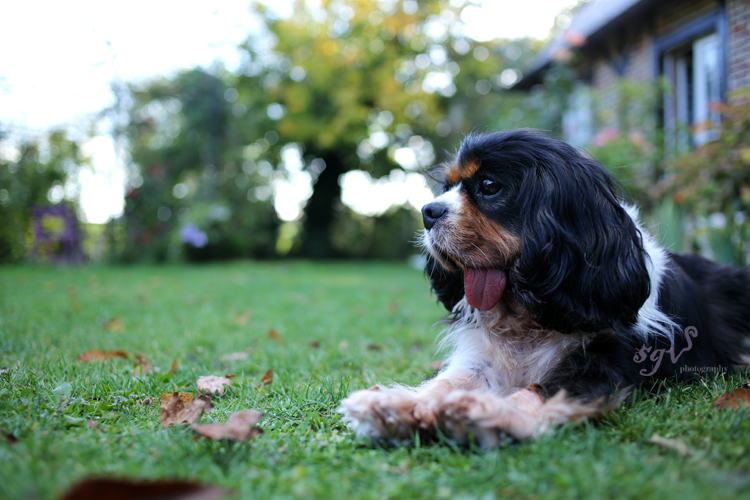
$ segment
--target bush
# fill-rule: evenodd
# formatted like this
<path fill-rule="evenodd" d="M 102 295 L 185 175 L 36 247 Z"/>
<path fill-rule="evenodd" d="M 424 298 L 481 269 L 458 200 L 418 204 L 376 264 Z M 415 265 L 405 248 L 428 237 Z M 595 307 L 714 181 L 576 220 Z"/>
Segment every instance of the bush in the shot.
<path fill-rule="evenodd" d="M 50 204 L 49 193 L 54 187 L 55 201 L 59 203 L 63 200 L 65 180 L 76 171 L 79 162 L 78 145 L 65 137 L 64 133 L 56 131 L 39 141 L 22 142 L 17 149 L 6 143 L 5 151 L 9 153 L 18 153 L 0 156 L 0 263 L 21 261 L 28 257 L 30 244 L 33 240 L 32 229 L 32 211 L 35 205 Z"/>
<path fill-rule="evenodd" d="M 750 88 L 730 94 L 730 104 L 717 103 L 713 108 L 721 113 L 722 119 L 716 130 L 717 139 L 687 154 L 665 160 L 665 176 L 652 190 L 651 197 L 671 200 L 682 212 L 691 216 L 688 222 L 688 236 L 691 240 L 689 244 L 694 249 L 708 253 L 718 260 L 737 265 L 750 264 Z"/>

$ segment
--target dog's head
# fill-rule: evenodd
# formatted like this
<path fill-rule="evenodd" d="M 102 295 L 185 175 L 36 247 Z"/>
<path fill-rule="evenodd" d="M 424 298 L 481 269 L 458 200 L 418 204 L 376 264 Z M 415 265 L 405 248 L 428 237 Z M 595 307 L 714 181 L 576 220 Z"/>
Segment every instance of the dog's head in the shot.
<path fill-rule="evenodd" d="M 564 333 L 597 331 L 610 327 L 633 324 L 641 307 L 651 292 L 641 233 L 621 205 L 618 183 L 598 162 L 583 155 L 573 146 L 537 131 L 518 130 L 466 137 L 454 162 L 445 167 L 443 193 L 422 209 L 425 228 L 424 243 L 429 253 L 427 271 L 439 300 L 450 310 L 465 296 L 471 307 L 488 311 L 502 300 L 513 300 L 527 310 L 541 326 Z"/>

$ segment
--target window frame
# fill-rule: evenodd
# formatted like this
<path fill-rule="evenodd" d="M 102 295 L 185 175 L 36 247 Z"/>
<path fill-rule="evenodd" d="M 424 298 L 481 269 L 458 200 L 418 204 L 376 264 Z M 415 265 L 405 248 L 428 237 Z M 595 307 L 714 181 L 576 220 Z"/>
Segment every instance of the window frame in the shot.
<path fill-rule="evenodd" d="M 700 17 L 678 27 L 671 32 L 654 39 L 652 47 L 652 56 L 653 74 L 659 77 L 667 77 L 671 75 L 678 75 L 682 72 L 675 66 L 682 63 L 673 55 L 698 40 L 714 33 L 718 36 L 719 46 L 719 90 L 722 101 L 726 95 L 728 81 L 727 66 L 728 28 L 725 8 L 722 3 L 719 7 Z M 665 133 L 665 143 L 667 150 L 684 149 L 688 147 L 692 141 L 680 133 L 678 129 L 678 121 L 685 118 L 686 110 L 678 108 L 679 104 L 674 97 L 665 96 L 661 115 L 662 123 Z M 674 86 L 683 85 L 687 82 L 669 81 Z M 692 100 L 692 95 L 687 97 Z"/>

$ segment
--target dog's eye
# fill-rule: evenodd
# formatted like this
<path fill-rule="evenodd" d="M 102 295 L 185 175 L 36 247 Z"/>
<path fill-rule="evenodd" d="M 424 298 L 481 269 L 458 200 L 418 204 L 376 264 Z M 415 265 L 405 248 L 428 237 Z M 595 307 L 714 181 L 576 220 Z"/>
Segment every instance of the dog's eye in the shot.
<path fill-rule="evenodd" d="M 486 196 L 491 196 L 496 194 L 500 192 L 501 188 L 500 184 L 490 179 L 485 179 L 480 182 L 479 189 L 480 193 Z"/>

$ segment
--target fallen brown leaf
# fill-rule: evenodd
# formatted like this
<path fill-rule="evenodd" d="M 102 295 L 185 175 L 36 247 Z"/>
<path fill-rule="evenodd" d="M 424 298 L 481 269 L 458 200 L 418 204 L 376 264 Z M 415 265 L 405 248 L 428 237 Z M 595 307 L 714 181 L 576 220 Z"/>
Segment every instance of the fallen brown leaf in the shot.
<path fill-rule="evenodd" d="M 60 500 L 96 500 L 104 498 L 111 500 L 159 499 L 164 500 L 214 500 L 230 495 L 230 490 L 181 480 L 167 481 L 135 481 L 120 479 L 93 478 L 81 481 L 72 486 L 68 492 Z"/>
<path fill-rule="evenodd" d="M 383 347 L 382 345 L 375 343 L 371 343 L 367 345 L 367 349 L 373 351 L 381 351 Z"/>
<path fill-rule="evenodd" d="M 0 429 L 0 433 L 5 439 L 8 444 L 12 445 L 16 444 L 19 440 L 18 439 L 14 434 L 5 432 L 4 430 Z"/>
<path fill-rule="evenodd" d="M 118 316 L 110 320 L 103 323 L 103 328 L 108 331 L 120 332 L 124 332 L 124 328 L 122 318 Z"/>
<path fill-rule="evenodd" d="M 308 342 L 308 345 L 313 348 L 319 348 L 320 346 L 320 342 L 315 340 Z"/>
<path fill-rule="evenodd" d="M 679 454 L 680 456 L 687 457 L 691 454 L 685 442 L 679 439 L 666 438 L 662 436 L 656 435 L 652 435 L 649 439 L 649 443 L 654 444 L 661 448 L 665 449 L 669 449 L 673 450 Z"/>
<path fill-rule="evenodd" d="M 243 360 L 247 359 L 249 356 L 248 352 L 237 352 L 233 353 L 227 354 L 221 356 L 220 359 L 221 361 L 228 362 Z"/>
<path fill-rule="evenodd" d="M 160 395 L 160 407 L 163 408 L 169 403 L 172 397 L 176 395 L 182 400 L 183 406 L 188 406 L 193 399 L 193 395 L 189 393 L 179 392 L 173 393 L 164 393 Z"/>
<path fill-rule="evenodd" d="M 273 379 L 274 374 L 272 370 L 268 369 L 262 378 L 261 382 L 265 385 L 267 385 L 271 383 Z"/>
<path fill-rule="evenodd" d="M 248 311 L 244 313 L 235 312 L 234 315 L 234 320 L 238 327 L 244 327 L 249 321 L 251 317 L 251 313 L 252 312 Z"/>
<path fill-rule="evenodd" d="M 281 335 L 276 329 L 272 328 L 267 331 L 267 336 L 271 339 L 279 341 L 283 339 Z"/>
<path fill-rule="evenodd" d="M 196 383 L 197 391 L 221 395 L 224 393 L 225 385 L 231 386 L 232 382 L 227 377 L 210 375 L 211 376 L 199 376 Z"/>
<path fill-rule="evenodd" d="M 227 439 L 235 441 L 244 441 L 262 433 L 262 429 L 254 427 L 261 419 L 264 414 L 253 409 L 246 409 L 230 416 L 225 424 L 220 424 L 216 423 L 196 425 L 190 426 L 193 430 L 202 436 L 212 439 Z"/>
<path fill-rule="evenodd" d="M 174 375 L 178 367 L 178 364 L 176 360 L 173 361 L 169 374 Z"/>
<path fill-rule="evenodd" d="M 148 362 L 144 355 L 139 353 L 135 355 L 136 360 L 133 364 L 133 372 L 135 376 L 145 375 L 151 372 L 154 368 L 152 364 Z"/>
<path fill-rule="evenodd" d="M 211 402 L 210 398 L 204 395 L 200 395 L 190 401 L 190 405 L 186 408 L 182 398 L 180 395 L 185 393 L 179 393 L 175 392 L 166 404 L 161 406 L 161 410 L 159 419 L 162 426 L 165 427 L 175 424 L 187 423 L 189 425 L 196 425 L 205 411 L 210 411 L 214 406 Z"/>
<path fill-rule="evenodd" d="M 82 362 L 100 361 L 107 360 L 111 359 L 115 357 L 125 358 L 129 358 L 129 354 L 123 350 L 117 350 L 103 351 L 95 349 L 82 354 L 78 356 L 78 360 Z"/>
<path fill-rule="evenodd" d="M 718 408 L 726 408 L 735 409 L 750 406 L 750 389 L 740 388 L 722 394 L 715 402 L 715 406 Z"/>

